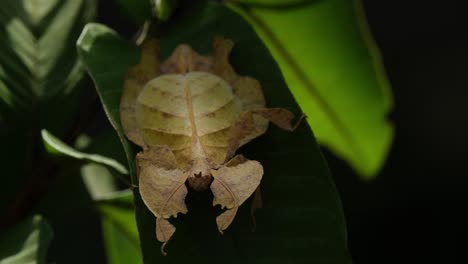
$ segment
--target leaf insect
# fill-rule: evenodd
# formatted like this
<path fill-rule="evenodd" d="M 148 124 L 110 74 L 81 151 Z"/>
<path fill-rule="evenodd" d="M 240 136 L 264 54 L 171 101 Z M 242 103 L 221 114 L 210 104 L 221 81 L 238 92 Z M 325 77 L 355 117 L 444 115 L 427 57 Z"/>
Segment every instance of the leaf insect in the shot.
<path fill-rule="evenodd" d="M 143 201 L 156 218 L 156 237 L 162 243 L 161 252 L 165 255 L 164 247 L 177 229 L 167 220 L 179 213 L 186 214 L 185 198 L 188 191 L 185 183 L 197 191 L 211 190 L 214 196 L 213 205 L 219 205 L 226 210 L 215 219 L 220 233 L 227 229 L 234 219 L 238 209 L 251 195 L 255 193 L 253 208 L 261 207 L 259 185 L 263 175 L 263 166 L 257 161 L 249 160 L 241 155 L 233 156 L 238 148 L 266 132 L 269 121 L 290 132 L 296 128 L 290 123 L 294 116 L 290 111 L 280 108 L 266 108 L 263 93 L 259 82 L 251 77 L 238 75 L 228 61 L 229 54 L 234 45 L 232 41 L 221 37 L 215 37 L 213 44 L 213 53 L 209 56 L 201 56 L 188 45 L 184 44 L 177 46 L 169 58 L 161 63 L 159 57 L 159 42 L 155 39 L 146 40 L 142 45 L 142 54 L 140 62 L 128 70 L 124 85 L 120 108 L 120 115 L 123 128 L 127 138 L 143 149 L 136 156 L 140 191 Z"/>

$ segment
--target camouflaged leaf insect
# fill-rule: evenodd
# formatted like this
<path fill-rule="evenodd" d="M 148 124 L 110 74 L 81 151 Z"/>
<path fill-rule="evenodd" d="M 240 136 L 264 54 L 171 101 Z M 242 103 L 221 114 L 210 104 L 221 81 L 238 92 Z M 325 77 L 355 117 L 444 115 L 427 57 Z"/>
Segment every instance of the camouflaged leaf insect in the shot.
<path fill-rule="evenodd" d="M 228 62 L 229 53 L 233 47 L 233 42 L 221 37 L 216 37 L 213 44 L 213 54 L 209 56 L 201 56 L 188 45 L 180 44 L 166 61 L 160 64 L 158 40 L 146 40 L 142 45 L 142 56 L 139 64 L 129 69 L 124 86 L 120 109 L 122 125 L 127 137 L 144 150 L 136 156 L 138 170 L 139 188 L 143 201 L 156 218 L 156 235 L 158 240 L 163 243 L 161 250 L 165 255 L 164 246 L 174 233 L 176 228 L 167 220 L 179 213 L 187 213 L 185 198 L 187 193 L 186 180 L 192 189 L 201 192 L 210 188 L 214 195 L 213 205 L 219 205 L 227 210 L 216 218 L 218 229 L 221 233 L 232 223 L 239 207 L 254 193 L 259 196 L 258 188 L 263 175 L 263 167 L 259 162 L 245 159 L 240 155 L 233 157 L 238 148 L 266 132 L 269 120 L 283 129 L 292 130 L 291 122 L 293 115 L 288 110 L 277 108 L 265 108 L 265 101 L 259 82 L 251 77 L 239 76 Z M 253 201 L 261 201 L 257 196 Z M 258 203 L 251 208 L 259 208 Z"/>

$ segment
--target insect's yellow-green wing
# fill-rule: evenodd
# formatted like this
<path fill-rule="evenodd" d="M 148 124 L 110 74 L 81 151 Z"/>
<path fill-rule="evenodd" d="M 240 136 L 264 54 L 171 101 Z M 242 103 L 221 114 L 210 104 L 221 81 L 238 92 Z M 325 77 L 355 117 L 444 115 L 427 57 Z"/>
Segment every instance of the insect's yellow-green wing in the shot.
<path fill-rule="evenodd" d="M 236 123 L 240 116 L 242 111 L 241 101 L 233 94 L 231 86 L 223 79 L 213 74 L 205 72 L 192 72 L 187 75 L 187 84 L 190 89 L 190 103 L 192 112 L 193 124 L 196 130 L 196 135 L 199 139 L 207 158 L 212 162 L 218 164 L 222 164 L 225 160 L 229 139 L 231 137 L 230 128 Z"/>
<path fill-rule="evenodd" d="M 189 164 L 190 160 L 190 152 L 192 141 L 192 130 L 189 118 L 189 112 L 186 97 L 186 93 L 184 76 L 179 74 L 164 74 L 150 81 L 140 93 L 137 99 L 135 110 L 136 118 L 136 123 L 141 130 L 141 135 L 142 139 L 147 146 L 152 147 L 165 146 L 169 147 L 176 157 L 178 163 L 183 166 Z"/>

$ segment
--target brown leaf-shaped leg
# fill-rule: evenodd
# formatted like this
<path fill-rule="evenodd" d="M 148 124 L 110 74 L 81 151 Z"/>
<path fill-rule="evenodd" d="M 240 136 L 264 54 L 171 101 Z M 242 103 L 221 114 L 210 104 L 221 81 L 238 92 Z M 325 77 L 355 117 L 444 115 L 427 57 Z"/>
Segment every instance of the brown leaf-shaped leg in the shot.
<path fill-rule="evenodd" d="M 224 234 L 224 230 L 226 230 L 230 225 L 234 219 L 237 213 L 238 209 L 238 207 L 233 207 L 232 209 L 228 209 L 221 214 L 216 218 L 216 221 L 218 229 L 221 234 Z"/>
<path fill-rule="evenodd" d="M 252 231 L 255 231 L 256 227 L 256 219 L 255 214 L 256 210 L 262 208 L 263 204 L 262 199 L 260 185 L 256 190 L 253 197 L 251 207 L 250 213 L 251 215 L 253 227 L 252 226 Z"/>
<path fill-rule="evenodd" d="M 281 128 L 288 131 L 294 131 L 298 126 L 301 122 L 302 120 L 305 116 L 303 113 L 297 122 L 293 126 L 292 121 L 294 118 L 294 114 L 288 110 L 287 109 L 279 108 L 264 108 L 260 109 L 256 109 L 251 111 L 252 113 L 260 115 L 264 118 L 268 120 L 280 128 Z"/>
<path fill-rule="evenodd" d="M 166 256 L 167 254 L 165 251 L 165 247 L 170 238 L 172 237 L 176 230 L 176 229 L 168 220 L 161 218 L 156 218 L 156 236 L 158 240 L 159 241 L 163 243 L 160 250 L 162 255 Z"/>
<path fill-rule="evenodd" d="M 232 126 L 231 131 L 231 137 L 229 141 L 225 159 L 225 162 L 228 162 L 233 156 L 236 150 L 241 146 L 260 134 L 265 132 L 266 128 L 262 126 L 258 126 L 258 123 L 255 121 L 253 112 L 248 111 L 243 113 L 237 122 Z"/>
<path fill-rule="evenodd" d="M 244 157 L 244 156 L 240 154 L 235 156 L 226 163 L 225 166 L 229 167 L 233 167 L 243 163 L 247 161 L 248 161 L 248 159 Z"/>
<path fill-rule="evenodd" d="M 237 212 L 238 207 L 246 200 L 249 198 L 259 185 L 263 174 L 263 167 L 258 161 L 247 160 L 249 161 L 230 167 L 224 166 L 216 170 L 211 170 L 211 173 L 214 179 L 210 187 L 214 196 L 213 205 L 220 205 L 227 210 L 216 218 L 218 229 L 221 233 L 231 224 Z"/>
<path fill-rule="evenodd" d="M 189 174 L 179 169 L 173 169 L 169 170 L 151 165 L 142 169 L 140 173 L 139 188 L 143 201 L 152 213 L 157 217 L 161 217 L 166 219 L 172 216 L 176 217 L 178 213 L 186 213 L 187 209 L 185 203 L 185 197 L 187 193 L 187 189 L 185 186 L 185 182 Z"/>
<path fill-rule="evenodd" d="M 144 143 L 137 125 L 135 115 L 135 111 L 136 99 L 146 83 L 152 79 L 160 75 L 159 58 L 159 42 L 155 39 L 148 39 L 142 45 L 142 52 L 139 64 L 132 67 L 128 70 L 124 83 L 120 107 L 120 116 L 123 129 L 126 135 L 131 141 L 140 146 L 144 146 Z"/>
<path fill-rule="evenodd" d="M 156 225 L 156 235 L 158 240 L 164 243 L 161 250 L 164 255 L 164 246 L 174 233 L 176 229 L 167 219 L 172 216 L 176 217 L 178 213 L 186 214 L 187 210 L 185 202 L 187 191 L 185 183 L 189 174 L 181 170 L 176 168 L 175 158 L 171 151 L 163 147 L 160 148 L 148 149 L 138 155 L 139 178 L 139 190 L 144 203 L 148 208 L 157 218 Z"/>
<path fill-rule="evenodd" d="M 256 79 L 246 76 L 239 76 L 234 70 L 229 61 L 229 55 L 234 45 L 232 41 L 219 36 L 214 38 L 213 47 L 214 51 L 213 56 L 213 60 L 212 73 L 224 79 L 232 86 L 234 94 L 240 99 L 244 110 L 251 110 L 265 107 L 265 101 L 262 89 L 260 84 Z"/>
<path fill-rule="evenodd" d="M 253 78 L 245 76 L 243 76 L 236 79 L 231 85 L 233 89 L 234 94 L 239 98 L 242 103 L 243 109 L 247 111 L 256 109 L 265 108 L 265 99 L 259 81 Z"/>
<path fill-rule="evenodd" d="M 220 36 L 216 36 L 213 42 L 213 58 L 212 71 L 215 75 L 219 76 L 228 82 L 232 84 L 238 77 L 238 76 L 232 67 L 229 63 L 229 55 L 234 45 L 232 41 L 224 38 Z"/>
<path fill-rule="evenodd" d="M 236 123 L 231 127 L 231 138 L 227 150 L 226 161 L 230 159 L 238 148 L 258 136 L 264 133 L 266 129 L 265 123 L 262 120 L 266 119 L 281 128 L 293 132 L 300 123 L 304 116 L 301 116 L 300 120 L 294 125 L 291 124 L 294 115 L 288 110 L 280 108 L 261 108 L 244 112 Z"/>

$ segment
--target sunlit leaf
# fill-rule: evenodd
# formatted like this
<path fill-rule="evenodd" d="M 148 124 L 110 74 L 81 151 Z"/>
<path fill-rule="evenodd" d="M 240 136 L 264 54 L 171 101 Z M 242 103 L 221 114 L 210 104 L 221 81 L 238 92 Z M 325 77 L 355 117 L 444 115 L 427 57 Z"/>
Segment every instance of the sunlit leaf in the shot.
<path fill-rule="evenodd" d="M 98 199 L 97 203 L 98 209 L 101 214 L 102 218 L 103 233 L 105 242 L 107 256 L 109 264 L 120 264 L 133 263 L 135 264 L 142 263 L 142 259 L 138 233 L 135 217 L 134 205 L 132 191 L 123 191 L 121 192 L 117 192 Z"/>
<path fill-rule="evenodd" d="M 94 163 L 90 163 L 82 166 L 80 170 L 83 181 L 92 199 L 95 200 L 105 197 L 109 194 L 114 192 L 118 190 L 115 177 L 111 173 L 105 166 L 98 164 Z"/>
<path fill-rule="evenodd" d="M 319 0 L 297 1 L 253 0 L 230 1 L 239 4 L 233 5 L 254 27 L 266 44 L 279 64 L 290 89 L 304 112 L 319 141 L 351 164 L 359 174 L 367 178 L 375 176 L 384 163 L 393 138 L 393 127 L 386 118 L 392 107 L 392 101 L 388 82 L 383 71 L 378 52 L 370 38 L 360 2 L 356 0 Z"/>
<path fill-rule="evenodd" d="M 108 264 L 142 263 L 141 250 L 139 244 L 139 238 L 136 224 L 133 197 L 132 192 L 128 190 L 122 191 L 118 191 L 118 187 L 115 178 L 106 167 L 98 164 L 89 163 L 81 167 L 81 175 L 91 197 L 95 202 L 95 206 L 100 214 L 104 243 Z"/>
<path fill-rule="evenodd" d="M 115 0 L 121 8 L 122 11 L 134 24 L 139 25 L 143 24 L 147 19 L 151 19 L 152 16 L 160 20 L 165 21 L 169 19 L 174 12 L 178 4 L 179 0 Z"/>
<path fill-rule="evenodd" d="M 177 5 L 178 1 L 179 0 L 150 0 L 153 4 L 153 12 L 156 17 L 161 20 L 166 21 L 170 18 L 174 11 Z"/>

